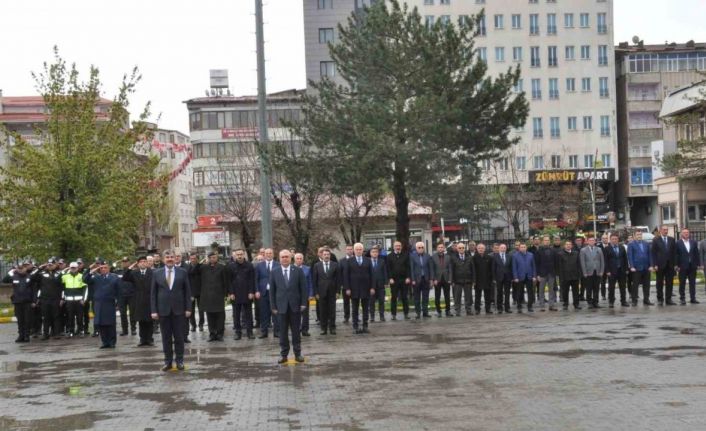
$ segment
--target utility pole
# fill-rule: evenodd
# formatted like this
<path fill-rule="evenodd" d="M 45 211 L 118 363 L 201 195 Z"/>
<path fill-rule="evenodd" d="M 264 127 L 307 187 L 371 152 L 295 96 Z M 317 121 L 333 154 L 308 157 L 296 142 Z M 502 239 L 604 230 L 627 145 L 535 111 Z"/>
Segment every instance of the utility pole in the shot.
<path fill-rule="evenodd" d="M 266 149 L 268 142 L 268 134 L 266 108 L 266 90 L 265 67 L 264 44 L 263 15 L 263 9 L 262 0 L 255 0 L 256 32 L 257 70 L 258 96 L 258 115 L 260 155 L 261 220 L 262 242 L 262 246 L 266 248 L 272 247 L 272 222 L 271 217 L 270 182 L 264 160 L 262 156 L 262 150 Z"/>

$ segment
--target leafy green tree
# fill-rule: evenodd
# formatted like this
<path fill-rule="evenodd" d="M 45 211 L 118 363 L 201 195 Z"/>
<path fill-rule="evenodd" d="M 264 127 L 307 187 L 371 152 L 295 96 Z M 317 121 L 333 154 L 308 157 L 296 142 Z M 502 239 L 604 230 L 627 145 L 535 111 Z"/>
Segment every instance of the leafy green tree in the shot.
<path fill-rule="evenodd" d="M 360 187 L 361 182 L 375 186 L 382 182 L 394 196 L 396 211 L 396 236 L 406 247 L 409 237 L 409 204 L 416 190 L 443 189 L 448 182 L 476 180 L 479 174 L 477 167 L 479 160 L 495 156 L 518 141 L 510 135 L 511 128 L 525 124 L 529 106 L 523 94 L 513 94 L 513 87 L 520 78 L 519 66 L 495 77 L 487 76 L 487 64 L 480 58 L 474 40 L 480 15 L 458 25 L 439 22 L 432 26 L 425 25 L 416 8 L 410 10 L 395 0 L 377 3 L 350 16 L 346 25 L 339 25 L 339 41 L 328 46 L 342 85 L 327 78 L 311 83 L 311 92 L 304 98 L 302 123 L 293 127 L 294 133 L 302 138 L 304 145 L 313 148 L 304 162 L 311 172 L 341 190 L 351 186 Z"/>
<path fill-rule="evenodd" d="M 665 172 L 671 175 L 676 175 L 682 178 L 701 179 L 706 178 L 706 135 L 704 131 L 704 121 L 703 117 L 706 113 L 706 84 L 702 84 L 697 96 L 690 99 L 691 106 L 688 111 L 664 120 L 666 124 L 677 129 L 685 138 L 677 141 L 677 151 L 664 156 L 660 163 Z M 689 130 L 689 135 L 685 132 Z"/>
<path fill-rule="evenodd" d="M 36 130 L 43 144 L 35 146 L 12 134 L 4 142 L 9 161 L 0 170 L 0 252 L 8 256 L 32 256 L 42 259 L 52 254 L 72 258 L 79 256 L 116 256 L 134 248 L 136 235 L 147 214 L 152 193 L 162 193 L 161 187 L 149 187 L 158 161 L 136 143 L 149 141 L 149 132 L 144 121 L 150 112 L 147 104 L 138 121 L 129 124 L 129 99 L 140 79 L 137 69 L 125 76 L 112 102 L 101 98 L 101 83 L 98 69 L 92 66 L 85 81 L 81 79 L 75 64 L 68 65 L 55 48 L 55 58 L 51 64 L 45 63 L 41 72 L 33 75 L 38 92 L 44 97 L 47 120 Z"/>

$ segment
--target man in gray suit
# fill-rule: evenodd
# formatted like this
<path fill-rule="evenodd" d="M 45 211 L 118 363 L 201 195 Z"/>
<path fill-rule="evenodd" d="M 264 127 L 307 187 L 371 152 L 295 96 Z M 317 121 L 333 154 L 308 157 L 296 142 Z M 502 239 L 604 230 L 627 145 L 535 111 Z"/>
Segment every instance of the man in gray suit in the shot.
<path fill-rule="evenodd" d="M 308 287 L 306 277 L 302 269 L 291 264 L 292 255 L 289 250 L 283 249 L 279 255 L 279 261 L 280 267 L 273 269 L 270 275 L 270 283 L 271 307 L 272 315 L 278 318 L 280 323 L 279 339 L 281 351 L 281 357 L 278 363 L 282 364 L 286 363 L 290 348 L 288 331 L 291 327 L 293 348 L 295 355 L 295 360 L 300 363 L 305 361 L 301 351 L 301 321 L 302 313 L 308 305 Z"/>
<path fill-rule="evenodd" d="M 437 251 L 432 257 L 432 262 L 437 279 L 434 283 L 435 293 L 435 302 L 437 314 L 439 318 L 442 316 L 441 310 L 441 295 L 443 291 L 445 303 L 445 313 L 447 317 L 452 317 L 450 310 L 451 305 L 450 290 L 450 258 L 445 252 L 446 247 L 442 241 L 437 246 Z"/>
<path fill-rule="evenodd" d="M 163 349 L 165 357 L 163 371 L 171 370 L 175 352 L 178 371 L 184 370 L 184 340 L 186 323 L 191 314 L 191 292 L 188 274 L 185 269 L 175 266 L 175 256 L 173 251 L 168 250 L 163 253 L 165 267 L 153 269 L 150 298 L 151 306 L 151 316 L 153 320 L 159 320 L 162 336 Z"/>
<path fill-rule="evenodd" d="M 587 241 L 587 246 L 583 247 L 580 252 L 580 261 L 583 278 L 582 283 L 586 289 L 587 300 L 590 299 L 589 304 L 589 308 L 595 309 L 600 308 L 598 304 L 599 300 L 599 292 L 601 279 L 605 269 L 604 255 L 601 249 L 597 247 L 595 237 L 590 236 Z"/>

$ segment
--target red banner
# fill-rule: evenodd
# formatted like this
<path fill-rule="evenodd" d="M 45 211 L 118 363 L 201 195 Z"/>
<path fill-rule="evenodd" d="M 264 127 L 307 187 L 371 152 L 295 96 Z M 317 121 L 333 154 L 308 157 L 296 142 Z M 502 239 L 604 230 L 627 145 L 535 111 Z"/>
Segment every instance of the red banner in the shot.
<path fill-rule="evenodd" d="M 223 139 L 257 139 L 259 134 L 257 128 L 222 128 L 221 131 Z"/>

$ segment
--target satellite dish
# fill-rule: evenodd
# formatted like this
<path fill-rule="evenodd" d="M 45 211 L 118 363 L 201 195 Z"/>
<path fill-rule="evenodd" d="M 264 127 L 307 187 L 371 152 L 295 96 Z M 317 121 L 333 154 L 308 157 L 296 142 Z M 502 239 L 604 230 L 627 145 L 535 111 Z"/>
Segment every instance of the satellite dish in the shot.
<path fill-rule="evenodd" d="M 632 37 L 632 41 L 634 44 L 638 44 L 640 40 L 638 36 L 636 35 Z"/>

